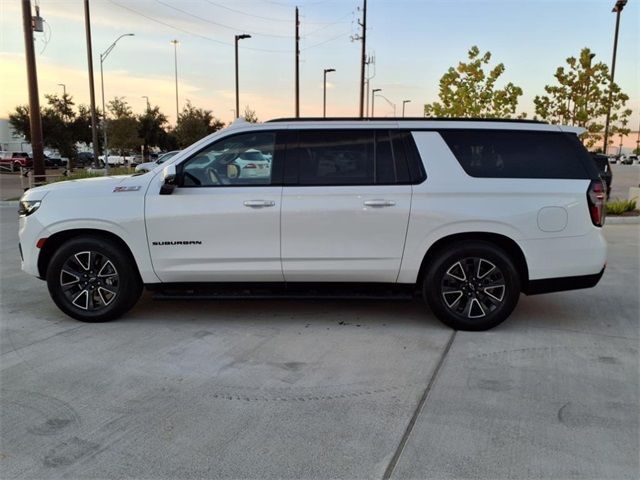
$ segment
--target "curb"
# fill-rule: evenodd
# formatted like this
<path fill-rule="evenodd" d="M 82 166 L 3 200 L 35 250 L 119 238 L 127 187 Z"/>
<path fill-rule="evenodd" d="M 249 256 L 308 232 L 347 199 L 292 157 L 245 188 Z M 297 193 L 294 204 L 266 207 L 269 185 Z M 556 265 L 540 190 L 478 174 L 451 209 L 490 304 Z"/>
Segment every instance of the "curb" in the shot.
<path fill-rule="evenodd" d="M 617 216 L 607 216 L 605 220 L 605 225 L 629 225 L 629 224 L 633 225 L 635 224 L 640 225 L 640 216 L 631 217 Z"/>

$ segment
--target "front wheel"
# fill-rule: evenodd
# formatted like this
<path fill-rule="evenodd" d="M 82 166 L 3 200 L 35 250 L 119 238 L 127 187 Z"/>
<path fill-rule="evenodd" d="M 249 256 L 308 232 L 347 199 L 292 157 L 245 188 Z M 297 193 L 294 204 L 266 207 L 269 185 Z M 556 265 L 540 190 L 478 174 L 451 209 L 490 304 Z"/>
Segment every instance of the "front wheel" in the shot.
<path fill-rule="evenodd" d="M 520 280 L 518 272 L 508 254 L 502 249 L 488 242 L 474 241 L 463 241 L 455 244 L 440 252 L 428 267 L 423 284 L 423 296 L 435 314 L 443 323 L 457 330 L 481 331 L 489 329 L 503 322 L 511 313 L 517 304 L 520 293 Z"/>
<path fill-rule="evenodd" d="M 55 303 L 64 313 L 78 320 L 88 322 L 103 322 L 117 318 L 133 307 L 142 293 L 142 283 L 133 262 L 117 243 L 109 239 L 90 236 L 74 238 L 64 244 L 54 253 L 47 270 L 47 283 L 50 294 Z"/>

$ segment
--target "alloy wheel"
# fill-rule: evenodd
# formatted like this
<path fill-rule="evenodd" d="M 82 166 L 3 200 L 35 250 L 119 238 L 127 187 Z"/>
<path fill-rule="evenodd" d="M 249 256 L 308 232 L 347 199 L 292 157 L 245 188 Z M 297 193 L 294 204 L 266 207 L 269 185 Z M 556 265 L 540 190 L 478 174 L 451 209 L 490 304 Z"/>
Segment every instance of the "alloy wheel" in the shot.
<path fill-rule="evenodd" d="M 441 293 L 445 306 L 450 312 L 468 319 L 479 319 L 485 317 L 500 307 L 505 300 L 506 286 L 504 274 L 493 262 L 481 257 L 466 257 L 455 262 L 448 267 L 441 281 Z"/>
<path fill-rule="evenodd" d="M 118 294 L 120 285 L 119 275 L 112 261 L 104 254 L 93 251 L 82 251 L 74 254 L 65 261 L 61 269 L 59 282 L 63 293 L 70 303 L 76 307 L 86 311 L 97 311 L 103 309 L 112 303 Z"/>

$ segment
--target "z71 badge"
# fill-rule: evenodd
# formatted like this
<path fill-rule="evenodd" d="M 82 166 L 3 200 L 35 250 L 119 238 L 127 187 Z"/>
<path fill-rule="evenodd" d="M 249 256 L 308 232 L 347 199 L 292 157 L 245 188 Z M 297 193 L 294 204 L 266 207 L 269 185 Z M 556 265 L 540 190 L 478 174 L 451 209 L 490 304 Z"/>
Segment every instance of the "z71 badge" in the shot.
<path fill-rule="evenodd" d="M 119 187 L 114 187 L 113 192 L 128 192 L 139 191 L 141 187 L 142 186 L 117 186 Z"/>

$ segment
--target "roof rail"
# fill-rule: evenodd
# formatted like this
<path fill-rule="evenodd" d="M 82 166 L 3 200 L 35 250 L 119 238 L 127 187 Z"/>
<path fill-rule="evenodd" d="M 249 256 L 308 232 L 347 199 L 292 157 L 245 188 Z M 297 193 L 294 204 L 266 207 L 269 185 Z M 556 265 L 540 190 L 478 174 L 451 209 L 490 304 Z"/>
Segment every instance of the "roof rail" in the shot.
<path fill-rule="evenodd" d="M 290 122 L 299 121 L 376 121 L 450 121 L 454 122 L 458 121 L 495 122 L 523 123 L 548 124 L 547 122 L 529 119 L 511 119 L 491 118 L 455 117 L 378 117 L 372 118 L 368 117 L 364 118 L 358 117 L 303 117 L 299 118 L 289 117 L 287 118 L 279 118 L 268 120 L 264 123 Z"/>

